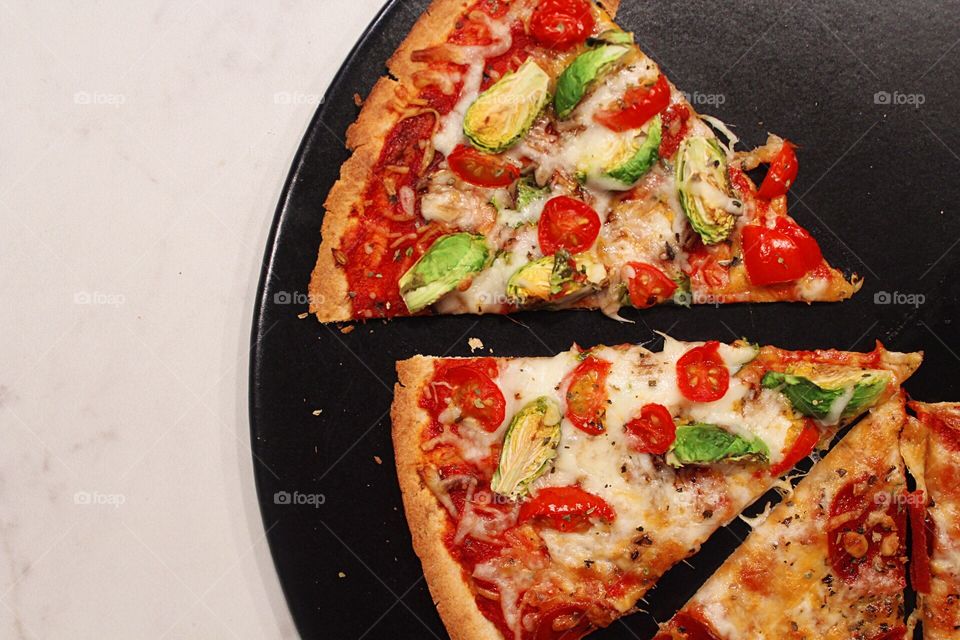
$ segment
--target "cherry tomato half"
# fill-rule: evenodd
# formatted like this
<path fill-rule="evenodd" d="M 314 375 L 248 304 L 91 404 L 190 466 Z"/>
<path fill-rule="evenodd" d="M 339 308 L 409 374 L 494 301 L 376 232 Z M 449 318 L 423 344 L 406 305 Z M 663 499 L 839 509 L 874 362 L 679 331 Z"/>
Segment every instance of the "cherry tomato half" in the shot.
<path fill-rule="evenodd" d="M 590 248 L 599 234 L 601 223 L 597 212 L 586 203 L 567 196 L 558 196 L 548 201 L 543 208 L 538 225 L 538 236 L 540 248 L 544 255 L 552 255 L 562 248 L 574 255 Z"/>
<path fill-rule="evenodd" d="M 662 118 L 662 136 L 659 151 L 659 158 L 670 158 L 675 154 L 689 130 L 689 121 L 691 114 L 690 110 L 686 105 L 677 103 L 670 106 L 664 111 Z"/>
<path fill-rule="evenodd" d="M 659 404 L 651 403 L 643 406 L 638 417 L 626 422 L 625 431 L 632 436 L 631 448 L 639 453 L 665 454 L 676 439 L 676 426 L 668 408 Z"/>
<path fill-rule="evenodd" d="M 798 279 L 821 264 L 823 259 L 821 251 L 815 239 L 805 230 L 786 218 L 779 217 L 773 228 L 755 224 L 744 226 L 741 239 L 744 261 L 749 279 L 755 285 L 765 285 L 790 282 Z"/>
<path fill-rule="evenodd" d="M 622 272 L 627 282 L 627 286 L 631 304 L 638 309 L 648 308 L 671 298 L 677 288 L 677 284 L 658 268 L 648 264 L 636 262 L 628 262 Z"/>
<path fill-rule="evenodd" d="M 784 141 L 782 148 L 772 162 L 764 179 L 757 193 L 758 197 L 768 200 L 786 194 L 788 190 L 795 180 L 798 172 L 798 163 L 793 144 Z"/>
<path fill-rule="evenodd" d="M 465 145 L 458 145 L 447 158 L 450 169 L 461 179 L 475 185 L 485 187 L 503 187 L 511 185 L 520 175 L 520 168 L 499 156 L 484 153 Z"/>
<path fill-rule="evenodd" d="M 590 527 L 592 519 L 608 522 L 614 521 L 616 517 L 615 510 L 603 499 L 582 489 L 577 485 L 562 487 L 549 487 L 540 490 L 534 498 L 521 505 L 519 516 L 520 523 L 536 520 L 548 527 L 563 532 L 584 530 Z"/>
<path fill-rule="evenodd" d="M 812 420 L 806 419 L 803 428 L 781 461 L 769 469 L 769 474 L 776 477 L 781 475 L 794 467 L 799 461 L 808 456 L 819 441 L 820 437 L 820 431 Z"/>
<path fill-rule="evenodd" d="M 587 356 L 570 375 L 566 393 L 566 416 L 574 426 L 591 435 L 603 434 L 607 395 L 605 383 L 612 363 L 592 356 Z"/>
<path fill-rule="evenodd" d="M 594 116 L 594 120 L 612 130 L 618 132 L 639 128 L 667 107 L 670 100 L 670 87 L 665 77 L 661 73 L 653 85 L 648 87 L 632 87 L 626 91 L 622 99 L 611 108 L 599 111 Z"/>
<path fill-rule="evenodd" d="M 710 402 L 723 398 L 729 386 L 729 371 L 719 354 L 719 341 L 709 341 L 703 345 L 690 349 L 677 361 L 676 368 L 679 388 L 683 396 L 690 400 L 701 402 Z"/>
<path fill-rule="evenodd" d="M 435 386 L 436 392 L 441 395 L 441 400 L 445 400 L 444 396 L 448 397 L 451 404 L 459 409 L 461 417 L 471 417 L 486 431 L 491 433 L 499 428 L 505 418 L 505 399 L 500 389 L 487 374 L 468 364 L 452 368 L 443 373 L 439 380 L 447 384 Z"/>
<path fill-rule="evenodd" d="M 544 613 L 539 619 L 534 636 L 535 640 L 578 640 L 588 633 L 593 627 L 585 613 L 586 605 L 572 603 L 559 605 Z"/>
<path fill-rule="evenodd" d="M 560 50 L 565 50 L 585 41 L 594 29 L 595 23 L 588 0 L 542 0 L 533 11 L 530 21 L 530 30 L 536 40 L 545 47 Z"/>

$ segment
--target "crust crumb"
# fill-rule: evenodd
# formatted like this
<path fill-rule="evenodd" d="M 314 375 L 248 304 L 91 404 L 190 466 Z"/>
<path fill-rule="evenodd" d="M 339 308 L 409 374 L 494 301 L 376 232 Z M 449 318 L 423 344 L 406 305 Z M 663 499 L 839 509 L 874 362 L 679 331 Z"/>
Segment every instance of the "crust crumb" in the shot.
<path fill-rule="evenodd" d="M 343 334 L 348 334 L 352 332 L 355 328 L 355 325 L 348 325 L 341 328 L 340 331 Z"/>
<path fill-rule="evenodd" d="M 373 458 L 376 463 L 376 464 L 380 465 L 382 464 L 382 460 L 379 456 L 375 455 L 374 454 Z"/>
<path fill-rule="evenodd" d="M 353 98 L 354 104 L 358 107 L 362 107 L 363 103 L 364 102 L 362 97 L 358 93 L 354 93 Z"/>
<path fill-rule="evenodd" d="M 480 338 L 472 337 L 468 339 L 468 344 L 472 353 L 479 349 L 483 349 L 484 345 Z"/>
<path fill-rule="evenodd" d="M 306 318 L 310 315 L 308 312 L 304 312 L 297 315 L 297 318 L 301 320 Z"/>

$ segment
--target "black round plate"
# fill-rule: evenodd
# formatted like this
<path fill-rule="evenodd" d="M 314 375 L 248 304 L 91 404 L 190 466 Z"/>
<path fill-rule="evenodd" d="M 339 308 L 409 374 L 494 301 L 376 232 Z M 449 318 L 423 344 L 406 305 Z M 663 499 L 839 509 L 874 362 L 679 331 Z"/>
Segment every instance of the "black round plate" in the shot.
<path fill-rule="evenodd" d="M 436 317 L 358 324 L 350 334 L 305 317 L 307 285 L 319 244 L 323 202 L 347 155 L 342 136 L 357 114 L 353 94 L 366 95 L 428 0 L 394 0 L 376 17 L 332 83 L 307 132 L 290 173 L 267 246 L 253 329 L 250 408 L 254 468 L 262 513 L 276 567 L 298 629 L 304 638 L 446 637 L 411 546 L 394 469 L 389 416 L 395 361 L 419 354 L 469 356 L 468 337 L 478 337 L 496 356 L 549 355 L 572 346 L 646 341 L 658 349 L 657 329 L 682 339 L 747 338 L 788 348 L 872 349 L 874 338 L 897 350 L 926 350 L 925 364 L 906 386 L 915 397 L 931 401 L 960 400 L 960 339 L 955 328 L 958 294 L 960 171 L 960 136 L 955 125 L 960 71 L 956 3 L 836 2 L 701 2 L 623 1 L 620 21 L 679 87 L 689 91 L 699 109 L 734 124 L 746 147 L 764 143 L 768 128 L 800 144 L 801 172 L 791 198 L 791 213 L 818 238 L 828 260 L 867 279 L 862 291 L 849 302 L 831 305 L 782 304 L 684 308 L 664 307 L 628 315 L 635 323 L 618 323 L 594 312 L 530 312 L 508 317 Z M 716 534 L 697 557 L 671 571 L 641 605 L 647 610 L 596 634 L 596 638 L 646 638 L 686 600 L 746 534 L 746 525 L 738 523 Z"/>

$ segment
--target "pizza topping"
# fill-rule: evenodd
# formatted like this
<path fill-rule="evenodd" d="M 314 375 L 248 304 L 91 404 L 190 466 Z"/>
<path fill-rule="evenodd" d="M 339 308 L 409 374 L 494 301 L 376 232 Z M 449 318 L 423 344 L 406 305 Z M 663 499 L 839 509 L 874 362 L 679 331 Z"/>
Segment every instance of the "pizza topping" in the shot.
<path fill-rule="evenodd" d="M 719 636 L 712 629 L 699 611 L 691 610 L 682 610 L 675 615 L 669 624 L 669 629 L 676 632 L 678 636 L 666 631 L 657 635 L 653 640 L 671 640 L 676 637 L 686 640 L 720 640 Z"/>
<path fill-rule="evenodd" d="M 465 145 L 458 145 L 447 159 L 449 167 L 457 177 L 471 184 L 483 187 L 505 187 L 510 185 L 520 177 L 520 168 L 508 160 L 500 157 L 479 152 Z"/>
<path fill-rule="evenodd" d="M 489 153 L 499 153 L 511 147 L 523 137 L 548 101 L 550 77 L 533 59 L 529 59 L 514 72 L 507 74 L 478 97 L 467 110 L 463 122 L 464 135 L 477 149 Z"/>
<path fill-rule="evenodd" d="M 594 627 L 585 613 L 585 605 L 573 603 L 559 605 L 551 609 L 542 615 L 537 623 L 536 630 L 533 637 L 536 640 L 577 640 L 587 634 Z"/>
<path fill-rule="evenodd" d="M 561 412 L 556 402 L 547 397 L 541 397 L 528 404 L 514 416 L 506 433 L 497 468 L 491 481 L 491 489 L 497 493 L 512 499 L 516 499 L 526 494 L 530 484 L 546 471 L 549 463 L 555 456 L 561 433 Z"/>
<path fill-rule="evenodd" d="M 562 72 L 557 81 L 554 99 L 554 108 L 557 116 L 562 119 L 567 119 L 596 81 L 632 50 L 630 46 L 618 45 L 604 45 L 587 51 L 581 54 Z"/>
<path fill-rule="evenodd" d="M 757 196 L 768 200 L 777 197 L 785 195 L 795 180 L 798 173 L 798 164 L 793 144 L 787 141 L 783 141 L 780 152 L 775 156 L 761 185 L 757 192 Z"/>
<path fill-rule="evenodd" d="M 926 406 L 921 403 L 910 402 L 910 405 L 916 412 L 923 424 L 935 432 L 939 437 L 939 441 L 950 450 L 960 452 L 960 411 L 953 407 L 937 408 Z"/>
<path fill-rule="evenodd" d="M 529 207 L 532 203 L 545 198 L 551 193 L 549 187 L 539 187 L 531 178 L 527 177 L 517 183 L 516 194 L 514 205 L 515 211 L 523 211 Z"/>
<path fill-rule="evenodd" d="M 592 36 L 587 39 L 588 46 L 597 46 L 605 44 L 629 45 L 634 44 L 634 37 L 633 33 L 624 31 L 619 28 L 613 28 L 605 31 L 595 36 Z"/>
<path fill-rule="evenodd" d="M 802 429 L 794 441 L 789 450 L 785 452 L 783 459 L 769 469 L 769 475 L 774 476 L 779 476 L 790 470 L 800 461 L 810 455 L 820 439 L 820 431 L 815 424 L 809 420 L 805 420 Z"/>
<path fill-rule="evenodd" d="M 469 418 L 474 420 L 485 431 L 489 433 L 495 432 L 503 422 L 505 413 L 505 399 L 499 388 L 487 374 L 477 367 L 468 364 L 447 369 L 435 382 L 439 383 L 436 393 L 442 393 L 447 399 L 448 408 L 441 415 L 441 423 L 445 414 L 451 410 L 455 412 L 454 420 L 459 421 Z"/>
<path fill-rule="evenodd" d="M 614 131 L 619 132 L 640 128 L 658 114 L 665 110 L 669 104 L 671 91 L 665 76 L 660 74 L 654 84 L 648 87 L 632 87 L 612 106 L 594 114 L 594 120 Z M 657 142 L 658 149 L 660 142 L 660 136 L 658 131 Z"/>
<path fill-rule="evenodd" d="M 690 425 L 681 426 L 676 428 L 676 438 L 667 456 L 667 462 L 673 466 L 712 464 L 720 461 L 761 460 L 769 460 L 769 449 L 761 439 L 755 437 L 748 439 L 712 424 L 695 423 Z"/>
<path fill-rule="evenodd" d="M 483 270 L 486 265 L 489 253 L 484 237 L 467 233 L 457 233 L 440 237 L 399 280 L 400 293 L 409 311 L 415 313 L 434 303 L 442 296 L 458 287 L 468 277 Z"/>
<path fill-rule="evenodd" d="M 628 146 L 625 161 L 618 158 L 613 161 L 605 175 L 627 187 L 631 187 L 639 181 L 656 163 L 659 157 L 658 152 L 661 141 L 661 120 L 657 115 L 652 121 L 647 131 L 646 136 L 640 144 Z"/>
<path fill-rule="evenodd" d="M 701 346 L 695 347 L 686 352 L 677 362 L 676 366 L 678 387 L 685 398 L 698 402 L 710 402 L 718 400 L 724 396 L 729 386 L 730 373 L 719 353 L 719 341 L 710 341 Z"/>
<path fill-rule="evenodd" d="M 553 304 L 569 303 L 597 290 L 605 278 L 605 268 L 593 257 L 587 253 L 570 256 L 566 251 L 562 250 L 555 254 L 528 263 L 515 272 L 507 282 L 506 291 L 509 300 L 521 306 L 537 303 L 549 302 Z"/>
<path fill-rule="evenodd" d="M 671 299 L 678 285 L 659 269 L 651 265 L 637 262 L 629 262 L 622 268 L 621 275 L 626 282 L 630 301 L 633 306 L 639 309 L 644 309 Z"/>
<path fill-rule="evenodd" d="M 616 511 L 600 497 L 590 493 L 577 486 L 566 486 L 564 487 L 549 487 L 539 490 L 535 497 L 521 505 L 519 517 L 520 523 L 535 521 L 546 527 L 563 532 L 583 531 L 592 526 L 592 521 L 613 522 L 616 518 Z"/>
<path fill-rule="evenodd" d="M 756 285 L 768 285 L 795 281 L 821 265 L 823 261 L 822 253 L 816 241 L 808 232 L 784 217 L 778 217 L 773 228 L 760 224 L 751 224 L 743 227 L 741 242 L 745 264 L 750 282 Z"/>
<path fill-rule="evenodd" d="M 606 380 L 611 368 L 611 363 L 589 354 L 569 376 L 566 393 L 566 417 L 572 424 L 586 433 L 596 435 L 603 433 L 607 401 Z"/>
<path fill-rule="evenodd" d="M 855 416 L 877 403 L 893 380 L 892 374 L 885 370 L 854 369 L 850 367 L 821 365 L 802 365 L 791 368 L 793 373 L 768 371 L 760 382 L 766 388 L 779 389 L 789 400 L 794 409 L 803 415 L 816 419 L 823 424 L 835 424 L 841 420 Z"/>
<path fill-rule="evenodd" d="M 572 254 L 583 252 L 591 247 L 599 234 L 601 224 L 598 214 L 593 208 L 581 201 L 567 196 L 558 196 L 548 201 L 542 211 L 538 225 L 538 236 L 540 248 L 544 255 L 551 255 L 562 249 Z"/>
<path fill-rule="evenodd" d="M 669 410 L 661 404 L 651 403 L 643 406 L 638 417 L 631 420 L 624 426 L 625 431 L 632 437 L 631 448 L 639 453 L 662 454 L 667 452 L 676 439 L 676 426 Z"/>
<path fill-rule="evenodd" d="M 531 15 L 530 30 L 539 43 L 551 49 L 566 50 L 585 41 L 593 30 L 595 23 L 589 3 L 585 0 L 541 0 Z"/>
<path fill-rule="evenodd" d="M 920 593 L 929 593 L 931 585 L 930 554 L 933 538 L 933 524 L 927 513 L 925 495 L 923 490 L 916 490 L 906 495 L 912 539 L 912 549 L 910 567 L 910 577 L 913 588 Z"/>
<path fill-rule="evenodd" d="M 663 113 L 663 124 L 662 139 L 659 154 L 661 158 L 671 158 L 678 150 L 680 145 L 690 130 L 690 118 L 692 114 L 690 109 L 686 104 L 676 103 L 669 106 Z"/>
<path fill-rule="evenodd" d="M 675 171 L 675 177 L 680 203 L 692 227 L 700 236 L 704 244 L 713 244 L 725 240 L 733 230 L 737 217 L 743 213 L 743 203 L 731 196 L 725 153 L 715 139 L 698 136 L 694 136 L 683 141 L 679 148 Z"/>

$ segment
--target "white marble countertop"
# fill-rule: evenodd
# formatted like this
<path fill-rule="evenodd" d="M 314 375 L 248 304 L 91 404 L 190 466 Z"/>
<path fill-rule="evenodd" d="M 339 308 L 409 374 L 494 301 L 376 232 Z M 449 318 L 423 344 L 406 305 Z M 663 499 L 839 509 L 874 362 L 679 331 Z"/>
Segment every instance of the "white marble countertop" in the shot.
<path fill-rule="evenodd" d="M 325 0 L 233 3 L 220 0 L 162 0 L 41 3 L 20 0 L 0 4 L 0 196 L 3 293 L 0 327 L 0 638 L 271 638 L 296 636 L 269 555 L 254 493 L 247 413 L 248 344 L 256 286 L 269 225 L 290 163 L 316 105 L 343 59 L 381 4 L 381 0 Z"/>

